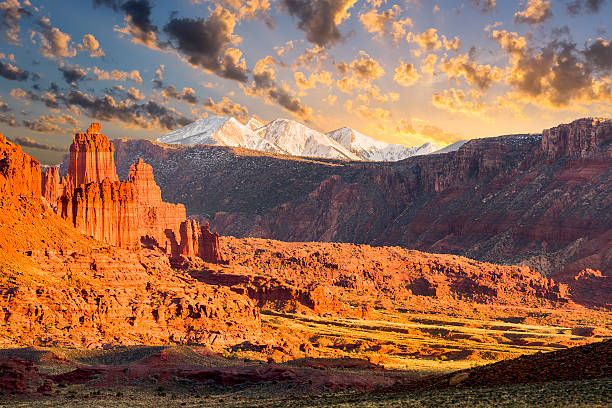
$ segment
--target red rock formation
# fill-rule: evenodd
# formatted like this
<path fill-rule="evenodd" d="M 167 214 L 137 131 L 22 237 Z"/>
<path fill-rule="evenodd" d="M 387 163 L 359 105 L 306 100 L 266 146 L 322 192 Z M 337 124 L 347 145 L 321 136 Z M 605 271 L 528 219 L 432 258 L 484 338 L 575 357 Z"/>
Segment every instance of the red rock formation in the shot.
<path fill-rule="evenodd" d="M 139 159 L 137 162 L 131 165 L 128 177 L 129 182 L 133 183 L 138 215 L 139 229 L 139 235 L 142 237 L 147 237 L 154 240 L 156 245 L 166 250 L 167 253 L 171 253 L 172 241 L 168 238 L 169 230 L 176 236 L 179 236 L 179 229 L 186 216 L 185 207 L 181 204 L 174 204 L 163 202 L 160 189 L 155 182 L 152 167 Z"/>
<path fill-rule="evenodd" d="M 188 257 L 193 257 L 199 255 L 199 249 L 201 238 L 201 233 L 200 226 L 198 222 L 193 220 L 184 220 L 180 225 L 180 239 L 179 254 Z"/>
<path fill-rule="evenodd" d="M 585 118 L 573 122 L 569 124 L 563 124 L 553 128 L 544 130 L 542 134 L 542 149 L 547 159 L 557 159 L 563 157 L 586 157 L 601 154 L 609 157 L 612 156 L 612 148 L 609 143 L 612 142 L 612 121 L 600 118 Z M 604 143 L 608 147 L 602 147 Z"/>
<path fill-rule="evenodd" d="M 139 248 L 138 218 L 133 185 L 127 182 L 111 181 L 107 178 L 100 183 L 95 182 L 79 186 L 71 192 L 67 192 L 59 201 L 58 212 L 62 218 L 69 220 L 79 231 L 96 239 L 122 248 L 134 250 Z"/>
<path fill-rule="evenodd" d="M 21 196 L 39 199 L 41 195 L 41 180 L 40 163 L 22 151 L 19 146 L 9 141 L 0 134 L 0 194 L 9 197 Z"/>
<path fill-rule="evenodd" d="M 210 230 L 210 226 L 207 221 L 201 228 L 201 236 L 199 241 L 199 245 L 198 256 L 206 262 L 215 263 L 225 263 L 220 253 L 219 234 L 215 232 L 213 234 Z"/>
<path fill-rule="evenodd" d="M 41 191 L 42 196 L 46 199 L 47 203 L 54 207 L 57 205 L 57 201 L 63 194 L 63 188 L 62 181 L 60 178 L 58 168 L 53 166 L 49 166 L 42 172 Z"/>
<path fill-rule="evenodd" d="M 70 147 L 70 163 L 68 173 L 68 182 L 72 188 L 85 184 L 93 182 L 100 182 L 107 178 L 111 181 L 119 181 L 116 172 L 114 158 L 114 146 L 101 131 L 101 125 L 98 123 L 92 123 L 86 133 L 80 132 L 76 134 L 73 142 Z"/>

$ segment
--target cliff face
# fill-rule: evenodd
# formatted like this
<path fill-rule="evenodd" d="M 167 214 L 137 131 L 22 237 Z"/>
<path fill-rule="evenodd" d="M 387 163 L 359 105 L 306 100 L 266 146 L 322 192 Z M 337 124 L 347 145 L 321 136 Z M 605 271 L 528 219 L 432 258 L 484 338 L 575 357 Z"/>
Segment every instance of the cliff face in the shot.
<path fill-rule="evenodd" d="M 171 253 L 171 244 L 169 236 L 178 236 L 181 223 L 186 219 L 185 207 L 181 204 L 174 204 L 163 202 L 161 196 L 161 190 L 155 182 L 152 167 L 139 159 L 137 162 L 131 165 L 128 177 L 128 181 L 134 186 L 135 199 L 137 208 L 139 228 L 139 236 L 154 240 L 158 246 L 165 249 L 167 253 Z"/>
<path fill-rule="evenodd" d="M 108 178 L 100 183 L 91 183 L 82 185 L 61 197 L 59 201 L 58 212 L 62 218 L 71 221 L 78 230 L 96 239 L 122 248 L 134 250 L 140 247 L 139 243 L 137 206 L 135 199 L 133 185 L 126 182 L 111 182 Z"/>
<path fill-rule="evenodd" d="M 19 196 L 38 199 L 41 195 L 41 180 L 40 163 L 22 151 L 22 149 L 17 145 L 8 141 L 1 133 L 0 135 L 0 194 L 11 197 L 15 196 Z"/>
<path fill-rule="evenodd" d="M 68 172 L 68 182 L 73 188 L 83 184 L 94 182 L 100 182 L 107 178 L 111 181 L 119 181 L 115 170 L 114 153 L 114 146 L 102 132 L 100 123 L 92 123 L 86 133 L 80 132 L 76 134 L 73 142 L 70 147 L 70 164 Z"/>
<path fill-rule="evenodd" d="M 563 124 L 553 128 L 544 130 L 542 134 L 542 149 L 546 158 L 550 160 L 565 157 L 580 157 L 582 158 L 599 155 L 612 157 L 612 121 L 599 118 L 584 118 L 568 124 Z"/>
<path fill-rule="evenodd" d="M 330 160 L 289 158 L 234 149 L 204 146 L 188 148 L 167 148 L 144 140 L 116 142 L 117 158 L 142 157 L 153 166 L 164 197 L 185 203 L 188 214 L 211 220 L 211 225 L 223 235 L 262 237 L 290 241 L 331 241 L 403 246 L 429 252 L 454 253 L 485 261 L 528 265 L 545 274 L 575 284 L 573 277 L 586 267 L 601 271 L 604 277 L 612 275 L 612 189 L 612 121 L 585 119 L 544 131 L 542 135 L 518 135 L 472 140 L 455 152 L 411 158 L 395 163 L 353 163 Z M 128 171 L 120 166 L 119 173 Z"/>
<path fill-rule="evenodd" d="M 42 173 L 41 188 L 41 192 L 42 196 L 46 199 L 47 203 L 54 207 L 57 205 L 57 201 L 63 194 L 63 185 L 65 185 L 60 178 L 59 171 L 57 167 L 47 167 Z"/>
<path fill-rule="evenodd" d="M 192 257 L 196 256 L 209 263 L 225 263 L 220 251 L 219 234 L 210 231 L 210 227 L 208 222 L 201 226 L 196 220 L 186 220 L 180 224 L 180 243 L 177 254 L 172 254 L 176 257 L 178 255 L 188 257 Z"/>

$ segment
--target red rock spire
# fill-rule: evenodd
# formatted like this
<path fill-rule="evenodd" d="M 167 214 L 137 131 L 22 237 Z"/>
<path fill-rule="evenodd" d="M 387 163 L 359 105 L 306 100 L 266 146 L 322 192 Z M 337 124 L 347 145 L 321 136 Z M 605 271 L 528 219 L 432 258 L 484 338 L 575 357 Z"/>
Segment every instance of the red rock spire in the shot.
<path fill-rule="evenodd" d="M 70 148 L 70 161 L 68 175 L 68 182 L 74 189 L 81 184 L 85 184 L 93 182 L 100 182 L 107 178 L 111 181 L 118 181 L 114 160 L 114 146 L 102 132 L 100 123 L 92 123 L 89 127 L 86 133 L 80 132 L 76 133 L 74 140 Z"/>

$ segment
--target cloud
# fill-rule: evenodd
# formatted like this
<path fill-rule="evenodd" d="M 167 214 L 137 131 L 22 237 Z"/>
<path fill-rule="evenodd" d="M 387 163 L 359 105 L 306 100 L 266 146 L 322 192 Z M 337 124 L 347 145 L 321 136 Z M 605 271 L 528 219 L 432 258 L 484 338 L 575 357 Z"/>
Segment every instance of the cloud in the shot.
<path fill-rule="evenodd" d="M 82 109 L 88 116 L 97 120 L 114 121 L 118 121 L 133 127 L 145 129 L 161 129 L 172 130 L 193 121 L 185 117 L 174 109 L 168 108 L 154 101 L 148 101 L 142 104 L 138 104 L 131 100 L 116 101 L 111 95 L 106 94 L 101 97 L 97 97 L 89 95 L 78 90 L 72 90 L 66 95 L 58 95 L 58 99 L 66 106 L 76 106 Z"/>
<path fill-rule="evenodd" d="M 65 80 L 69 84 L 73 84 L 79 81 L 85 80 L 87 77 L 87 71 L 81 68 L 77 65 L 73 65 L 61 63 L 58 68 Z"/>
<path fill-rule="evenodd" d="M 260 19 L 267 25 L 270 27 L 274 27 L 274 22 L 269 13 L 271 6 L 270 0 L 212 0 L 213 2 L 231 10 L 236 15 L 239 20 L 245 19 L 250 20 Z M 192 4 L 210 3 L 211 0 L 191 0 Z"/>
<path fill-rule="evenodd" d="M 138 88 L 130 87 L 127 92 L 127 96 L 131 99 L 135 101 L 141 101 L 145 99 L 145 97 Z"/>
<path fill-rule="evenodd" d="M 330 85 L 333 81 L 331 72 L 326 71 L 322 71 L 318 73 L 313 73 L 307 78 L 305 74 L 299 71 L 295 71 L 294 76 L 295 80 L 298 87 L 303 90 L 314 88 L 318 85 L 316 84 Z"/>
<path fill-rule="evenodd" d="M 230 116 L 235 118 L 243 122 L 247 121 L 249 117 L 248 110 L 247 108 L 239 104 L 234 102 L 230 99 L 224 96 L 219 103 L 215 103 L 212 98 L 209 98 L 207 102 L 204 103 L 205 108 L 210 111 L 217 115 L 224 116 Z"/>
<path fill-rule="evenodd" d="M 511 65 L 506 80 L 512 87 L 514 91 L 511 96 L 514 100 L 524 103 L 532 103 L 538 106 L 553 109 L 564 109 L 579 102 L 588 104 L 596 102 L 612 103 L 612 91 L 610 85 L 610 79 L 606 77 L 598 78 L 593 72 L 595 68 L 605 67 L 608 60 L 595 57 L 599 53 L 589 54 L 589 48 L 581 52 L 577 50 L 576 45 L 566 41 L 554 40 L 541 48 L 529 47 L 526 40 L 515 33 L 509 33 L 505 31 L 493 31 L 492 38 L 497 41 L 501 48 L 509 54 Z"/>
<path fill-rule="evenodd" d="M 590 66 L 594 69 L 603 72 L 609 72 L 612 68 L 612 41 L 606 41 L 601 38 L 597 38 L 593 43 L 586 47 L 583 53 Z"/>
<path fill-rule="evenodd" d="M 321 47 L 331 47 L 344 37 L 338 27 L 342 22 L 350 16 L 348 11 L 358 0 L 281 0 L 282 7 L 291 15 L 298 19 L 298 28 L 305 32 L 308 41 Z"/>
<path fill-rule="evenodd" d="M 68 114 L 64 114 L 54 115 L 48 115 L 42 116 L 32 121 L 28 120 L 23 120 L 23 126 L 29 129 L 37 132 L 63 134 L 76 131 L 78 128 L 79 122 L 72 116 Z M 29 141 L 28 147 L 34 147 L 42 149 L 58 151 L 66 151 L 66 149 L 58 149 L 53 146 L 43 145 L 37 146 L 35 141 L 27 138 L 22 138 L 26 144 Z M 69 125 L 68 129 L 60 127 L 64 125 Z"/>
<path fill-rule="evenodd" d="M 272 66 L 276 65 L 276 60 L 271 56 L 266 56 L 256 62 L 253 71 L 253 77 L 254 81 L 253 86 L 259 89 L 265 89 L 273 87 L 276 79 L 276 73 Z"/>
<path fill-rule="evenodd" d="M 523 10 L 515 13 L 514 16 L 514 21 L 517 23 L 524 23 L 532 25 L 537 25 L 552 17 L 552 7 L 550 1 L 544 0 L 528 0 L 528 1 Z"/>
<path fill-rule="evenodd" d="M 352 101 L 348 100 L 344 106 L 347 111 L 352 114 L 356 114 L 362 118 L 378 120 L 387 120 L 391 117 L 391 113 L 389 111 L 379 107 L 370 107 L 366 105 L 354 105 Z"/>
<path fill-rule="evenodd" d="M 178 92 L 174 86 L 170 85 L 166 87 L 161 91 L 162 98 L 166 101 L 170 99 L 174 99 L 188 103 L 193 105 L 198 103 L 198 99 L 195 93 L 195 90 L 191 88 L 183 88 L 181 92 Z"/>
<path fill-rule="evenodd" d="M 300 99 L 291 95 L 288 86 L 282 86 L 276 88 L 268 89 L 267 96 L 283 108 L 293 114 L 305 121 L 310 121 L 312 118 L 312 108 L 303 105 Z"/>
<path fill-rule="evenodd" d="M 349 64 L 342 62 L 337 63 L 336 66 L 340 74 L 345 76 L 336 82 L 337 87 L 344 93 L 352 93 L 353 90 L 358 89 L 366 90 L 372 88 L 372 81 L 373 81 L 383 76 L 386 73 L 380 63 L 371 57 L 364 51 L 359 52 L 360 57 L 355 59 Z"/>
<path fill-rule="evenodd" d="M 575 16 L 587 13 L 592 14 L 598 14 L 606 0 L 574 0 L 566 3 L 566 10 L 571 16 Z"/>
<path fill-rule="evenodd" d="M 481 10 L 481 12 L 485 13 L 490 11 L 496 8 L 497 7 L 496 0 L 469 0 L 469 2 L 473 4 L 473 5 Z"/>
<path fill-rule="evenodd" d="M 40 44 L 39 51 L 45 58 L 57 60 L 76 56 L 77 52 L 72 43 L 71 36 L 63 32 L 57 28 L 51 26 L 50 21 L 47 17 L 43 17 L 36 23 L 42 31 L 34 31 L 30 34 L 33 41 L 35 37 L 38 37 Z"/>
<path fill-rule="evenodd" d="M 0 112 L 8 112 L 10 109 L 6 103 L 2 101 L 1 95 L 0 97 Z"/>
<path fill-rule="evenodd" d="M 484 114 L 485 106 L 474 97 L 478 96 L 473 92 L 471 101 L 464 91 L 460 89 L 452 88 L 433 95 L 432 102 L 434 106 L 440 109 L 455 113 L 461 113 L 488 119 Z"/>
<path fill-rule="evenodd" d="M 27 147 L 60 152 L 65 152 L 69 150 L 65 148 L 60 148 L 50 145 L 39 142 L 27 137 L 15 137 L 13 138 L 9 138 L 9 140 L 23 147 Z M 50 133 L 62 133 L 64 132 L 56 132 Z"/>
<path fill-rule="evenodd" d="M 10 80 L 23 81 L 27 80 L 29 76 L 29 72 L 21 69 L 14 65 L 8 62 L 0 61 L 0 76 Z"/>
<path fill-rule="evenodd" d="M 0 123 L 3 123 L 12 127 L 16 127 L 17 125 L 13 114 L 8 114 L 0 113 Z"/>
<path fill-rule="evenodd" d="M 14 98 L 20 101 L 26 105 L 28 105 L 33 101 L 40 101 L 44 103 L 46 107 L 53 109 L 57 109 L 59 106 L 56 95 L 48 91 L 43 92 L 41 96 L 38 95 L 31 91 L 25 91 L 20 88 L 15 88 L 10 91 L 10 95 Z"/>
<path fill-rule="evenodd" d="M 399 19 L 402 9 L 396 4 L 390 8 L 381 12 L 379 12 L 377 8 L 373 8 L 369 11 L 360 15 L 360 21 L 369 33 L 375 33 L 377 38 L 381 39 L 385 35 L 389 35 L 394 41 L 398 41 L 406 35 L 406 27 L 413 24 L 411 18 Z"/>
<path fill-rule="evenodd" d="M 82 44 L 78 44 L 77 48 L 81 51 L 85 50 L 89 52 L 91 57 L 101 57 L 105 56 L 105 52 L 100 48 L 100 44 L 92 34 L 85 34 L 82 39 Z"/>
<path fill-rule="evenodd" d="M 20 4 L 18 0 L 7 0 L 0 3 L 0 31 L 2 32 L 2 36 L 12 45 L 19 45 L 19 36 L 20 28 L 19 24 L 20 20 L 23 16 L 31 15 L 29 8 L 31 3 L 27 0 L 23 1 L 23 5 Z"/>
<path fill-rule="evenodd" d="M 241 55 L 240 51 L 234 48 L 227 48 L 234 42 L 238 40 L 233 33 L 236 22 L 235 16 L 227 10 L 219 6 L 211 12 L 207 19 L 197 18 L 172 18 L 166 25 L 164 29 L 170 40 L 171 46 L 180 53 L 185 56 L 188 62 L 195 67 L 199 67 L 225 78 L 244 83 L 248 80 L 245 63 L 240 61 Z"/>
<path fill-rule="evenodd" d="M 420 49 L 412 51 L 414 55 L 418 56 L 425 52 L 429 52 L 438 50 L 444 46 L 445 49 L 451 51 L 457 51 L 460 45 L 460 40 L 458 37 L 454 37 L 454 39 L 450 40 L 444 35 L 438 35 L 437 29 L 431 28 L 419 34 L 411 33 L 407 33 L 406 39 L 409 43 L 413 43 L 418 45 Z"/>
<path fill-rule="evenodd" d="M 482 90 L 486 90 L 491 87 L 492 84 L 501 81 L 503 77 L 503 70 L 499 68 L 488 65 L 479 65 L 469 60 L 469 54 L 461 55 L 456 58 L 451 58 L 440 61 L 439 68 L 449 76 L 450 79 L 455 78 L 464 77 L 469 84 L 475 85 Z"/>
<path fill-rule="evenodd" d="M 96 66 L 93 69 L 93 73 L 96 79 L 99 80 L 125 81 L 130 80 L 136 83 L 141 84 L 143 83 L 139 70 L 133 70 L 129 72 L 125 71 L 116 70 L 108 71 L 101 69 Z"/>
<path fill-rule="evenodd" d="M 405 63 L 400 60 L 400 64 L 395 70 L 394 80 L 399 84 L 403 86 L 408 87 L 416 83 L 420 77 L 420 75 L 414 65 L 410 63 Z"/>

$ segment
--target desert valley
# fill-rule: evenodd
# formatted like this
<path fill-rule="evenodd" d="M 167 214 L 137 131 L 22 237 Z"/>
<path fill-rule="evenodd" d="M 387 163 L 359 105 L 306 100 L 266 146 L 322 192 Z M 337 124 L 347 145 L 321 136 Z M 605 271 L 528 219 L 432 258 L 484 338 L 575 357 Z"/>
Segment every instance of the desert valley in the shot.
<path fill-rule="evenodd" d="M 182 0 L 0 0 L 0 408 L 7 407 L 322 407 L 597 408 L 612 406 L 612 0 Z"/>
<path fill-rule="evenodd" d="M 468 142 L 451 152 L 380 163 L 291 156 L 233 147 L 206 145 L 171 145 L 148 141 L 108 140 L 97 122 L 76 135 L 63 165 L 45 168 L 10 141 L 2 138 L 1 309 L 2 374 L 0 384 L 5 401 L 51 406 L 59 404 L 167 404 L 248 406 L 411 403 L 419 406 L 475 397 L 483 407 L 492 403 L 491 389 L 501 393 L 513 403 L 535 404 L 542 387 L 556 397 L 597 403 L 609 397 L 612 324 L 610 196 L 612 120 L 583 119 L 533 135 L 504 136 Z"/>

